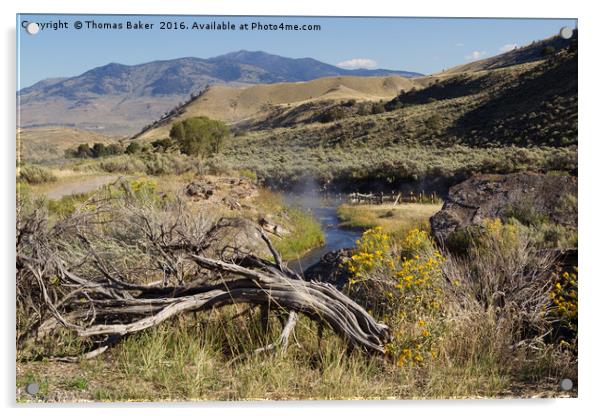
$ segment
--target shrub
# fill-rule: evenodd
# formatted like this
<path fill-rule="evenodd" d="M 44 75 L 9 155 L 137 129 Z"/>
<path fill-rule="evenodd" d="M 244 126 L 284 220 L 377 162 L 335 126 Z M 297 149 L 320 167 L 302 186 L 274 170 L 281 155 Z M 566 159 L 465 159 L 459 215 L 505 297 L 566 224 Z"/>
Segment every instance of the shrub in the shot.
<path fill-rule="evenodd" d="M 50 171 L 44 168 L 37 166 L 30 165 L 27 165 L 19 167 L 18 172 L 18 181 L 33 185 L 38 184 L 46 183 L 56 181 L 56 176 Z"/>
<path fill-rule="evenodd" d="M 124 151 L 123 147 L 119 144 L 115 143 L 112 143 L 107 146 L 106 147 L 106 154 L 109 156 L 119 155 L 124 153 Z"/>
<path fill-rule="evenodd" d="M 358 106 L 357 113 L 358 115 L 363 116 L 370 114 L 371 112 L 368 107 L 366 103 L 362 103 Z"/>
<path fill-rule="evenodd" d="M 214 120 L 204 117 L 195 117 L 186 119 L 173 125 L 170 131 L 170 138 L 174 140 L 179 146 L 181 152 L 188 155 L 208 157 L 219 152 L 225 139 L 230 135 L 228 127 L 221 121 Z"/>
<path fill-rule="evenodd" d="M 427 358 L 436 356 L 437 342 L 444 329 L 442 303 L 442 290 L 443 278 L 441 266 L 444 259 L 426 232 L 418 229 L 412 229 L 403 238 L 396 242 L 387 234 L 383 233 L 380 226 L 365 232 L 357 244 L 357 253 L 344 265 L 352 276 L 348 282 L 348 290 L 351 295 L 385 320 L 392 330 L 391 339 L 387 346 L 387 351 L 396 361 L 398 365 L 421 365 Z"/>
<path fill-rule="evenodd" d="M 181 174 L 191 171 L 199 171 L 200 167 L 200 162 L 196 159 L 174 154 L 151 153 L 141 158 L 145 166 L 145 172 L 150 175 Z"/>
<path fill-rule="evenodd" d="M 550 297 L 553 304 L 553 308 L 550 315 L 558 319 L 559 333 L 557 337 L 560 339 L 560 344 L 564 346 L 573 344 L 577 336 L 578 322 L 578 271 L 576 267 L 571 271 L 564 271 L 560 273 L 554 273 L 553 280 L 554 284 L 550 293 Z"/>
<path fill-rule="evenodd" d="M 327 110 L 320 116 L 319 121 L 323 123 L 327 123 L 339 120 L 345 117 L 345 113 L 341 108 L 337 107 L 334 107 Z"/>
<path fill-rule="evenodd" d="M 508 345 L 523 341 L 528 342 L 547 332 L 550 323 L 546 316 L 549 306 L 550 277 L 555 259 L 552 254 L 541 251 L 532 230 L 515 221 L 504 224 L 500 219 L 485 220 L 482 227 L 470 230 L 468 251 L 464 254 L 451 259 L 444 269 L 447 280 L 454 283 L 458 289 L 455 294 L 458 298 L 457 305 L 484 314 L 493 314 L 493 319 L 508 325 Z"/>
<path fill-rule="evenodd" d="M 110 156 L 120 155 L 124 153 L 124 150 L 121 144 L 113 143 L 106 145 L 103 143 L 94 143 L 91 148 L 87 143 L 83 143 L 76 148 L 67 149 L 63 152 L 66 158 L 100 158 Z"/>
<path fill-rule="evenodd" d="M 372 106 L 372 114 L 378 114 L 382 113 L 386 111 L 385 104 L 381 101 L 377 103 L 374 103 Z"/>
<path fill-rule="evenodd" d="M 122 156 L 108 159 L 100 162 L 99 167 L 104 171 L 111 173 L 134 173 L 143 172 L 146 170 L 143 162 L 139 159 L 134 157 L 128 156 Z"/>
<path fill-rule="evenodd" d="M 426 119 L 425 122 L 425 126 L 430 129 L 433 130 L 437 130 L 441 128 L 443 123 L 443 121 L 442 117 L 438 114 L 433 114 L 433 115 Z"/>
<path fill-rule="evenodd" d="M 71 214 L 81 205 L 91 197 L 91 193 L 83 193 L 79 194 L 68 195 L 56 200 L 48 200 L 48 212 L 55 214 L 59 216 L 65 216 Z"/>
<path fill-rule="evenodd" d="M 140 152 L 141 151 L 141 147 L 139 143 L 137 142 L 132 142 L 126 147 L 125 152 L 127 154 L 135 154 Z"/>
<path fill-rule="evenodd" d="M 107 156 L 107 150 L 106 146 L 102 143 L 94 143 L 93 147 L 92 148 L 92 157 L 98 158 L 101 157 Z"/>
<path fill-rule="evenodd" d="M 514 218 L 524 225 L 531 226 L 539 226 L 544 223 L 547 219 L 546 215 L 542 214 L 531 199 L 526 198 L 506 208 L 505 217 Z"/>
<path fill-rule="evenodd" d="M 554 54 L 556 50 L 555 49 L 553 46 L 550 45 L 544 46 L 541 51 L 541 56 L 546 57 Z"/>
<path fill-rule="evenodd" d="M 87 143 L 85 143 L 79 145 L 74 152 L 74 156 L 80 158 L 84 158 L 93 157 L 94 154 L 92 149 L 91 149 Z"/>
<path fill-rule="evenodd" d="M 152 142 L 151 144 L 154 149 L 158 151 L 162 151 L 164 152 L 173 147 L 175 144 L 173 140 L 169 138 L 163 138 L 165 139 L 160 139 Z"/>

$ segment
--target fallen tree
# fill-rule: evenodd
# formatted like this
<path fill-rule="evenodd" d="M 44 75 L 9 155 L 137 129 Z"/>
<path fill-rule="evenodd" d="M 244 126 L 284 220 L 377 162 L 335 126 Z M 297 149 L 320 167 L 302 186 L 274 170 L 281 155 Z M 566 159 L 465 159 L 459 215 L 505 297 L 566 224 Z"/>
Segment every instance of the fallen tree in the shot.
<path fill-rule="evenodd" d="M 271 261 L 237 247 L 223 244 L 224 231 L 236 227 L 235 220 L 208 221 L 188 212 L 180 200 L 158 209 L 148 205 L 141 206 L 129 196 L 126 201 L 94 200 L 84 203 L 79 210 L 51 224 L 43 208 L 38 208 L 27 214 L 21 213 L 17 233 L 17 283 L 18 347 L 30 341 L 42 339 L 61 329 L 67 329 L 86 341 L 86 347 L 77 356 L 59 357 L 69 361 L 97 356 L 124 337 L 158 325 L 176 316 L 193 312 L 210 310 L 233 304 L 259 305 L 267 313 L 287 313 L 280 336 L 271 344 L 257 348 L 258 352 L 286 346 L 300 314 L 329 327 L 352 347 L 369 353 L 383 354 L 389 332 L 386 325 L 379 323 L 358 304 L 329 284 L 304 280 L 285 265 L 261 227 L 254 228 L 271 253 Z"/>

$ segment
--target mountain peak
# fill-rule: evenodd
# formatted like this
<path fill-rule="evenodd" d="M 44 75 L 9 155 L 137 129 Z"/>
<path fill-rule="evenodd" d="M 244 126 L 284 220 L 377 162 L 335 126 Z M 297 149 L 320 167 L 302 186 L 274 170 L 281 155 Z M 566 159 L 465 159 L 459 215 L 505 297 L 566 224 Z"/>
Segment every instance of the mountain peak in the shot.
<path fill-rule="evenodd" d="M 242 50 L 235 51 L 220 55 L 216 57 L 212 58 L 213 59 L 226 58 L 224 57 L 233 58 L 243 57 L 256 56 L 276 56 L 263 51 L 251 51 L 244 49 L 240 49 Z"/>

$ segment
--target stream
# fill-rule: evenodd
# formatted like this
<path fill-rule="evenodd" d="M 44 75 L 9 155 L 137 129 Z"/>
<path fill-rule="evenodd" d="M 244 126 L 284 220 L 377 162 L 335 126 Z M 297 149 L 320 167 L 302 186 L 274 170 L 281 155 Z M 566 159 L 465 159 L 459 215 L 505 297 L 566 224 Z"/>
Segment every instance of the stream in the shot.
<path fill-rule="evenodd" d="M 328 252 L 346 248 L 354 247 L 356 241 L 362 236 L 362 231 L 357 229 L 342 228 L 337 213 L 337 209 L 339 205 L 346 202 L 342 199 L 321 194 L 317 192 L 306 192 L 301 194 L 285 193 L 283 194 L 285 202 L 289 205 L 298 206 L 305 210 L 309 210 L 312 214 L 321 224 L 325 238 L 325 242 L 322 246 L 314 248 L 297 260 L 292 260 L 288 262 L 288 266 L 295 271 L 299 273 L 320 260 L 322 256 Z"/>

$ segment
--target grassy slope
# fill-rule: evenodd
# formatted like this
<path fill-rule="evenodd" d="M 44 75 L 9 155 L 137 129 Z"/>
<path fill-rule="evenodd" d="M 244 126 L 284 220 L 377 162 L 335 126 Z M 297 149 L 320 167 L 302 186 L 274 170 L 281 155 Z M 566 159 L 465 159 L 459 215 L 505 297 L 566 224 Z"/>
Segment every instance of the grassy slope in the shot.
<path fill-rule="evenodd" d="M 360 100 L 369 100 L 391 99 L 402 90 L 408 90 L 415 85 L 413 80 L 395 76 L 389 77 L 341 77 L 323 78 L 306 82 L 269 84 L 257 85 L 245 88 L 219 85 L 212 86 L 198 98 L 186 105 L 184 113 L 172 120 L 167 124 L 143 133 L 139 138 L 143 140 L 151 140 L 166 137 L 172 123 L 181 119 L 196 116 L 203 115 L 233 123 L 239 122 L 250 117 L 263 114 L 271 106 L 276 106 L 286 104 L 298 105 L 310 101 L 355 99 Z"/>
<path fill-rule="evenodd" d="M 97 142 L 107 144 L 116 142 L 115 138 L 108 137 L 98 133 L 83 130 L 61 127 L 46 127 L 42 128 L 36 128 L 18 129 L 17 134 L 18 152 L 22 160 L 34 162 L 39 161 L 50 161 L 64 158 L 64 150 L 71 148 L 76 147 L 80 144 L 85 143 L 92 144 Z"/>
<path fill-rule="evenodd" d="M 571 40 L 566 40 L 557 35 L 540 41 L 532 42 L 531 44 L 518 47 L 508 52 L 495 56 L 481 60 L 453 67 L 441 73 L 441 75 L 446 74 L 456 74 L 464 72 L 500 68 L 520 64 L 527 62 L 534 62 L 542 60 L 542 49 L 547 46 L 552 46 L 555 50 L 559 50 L 568 46 L 572 43 L 576 41 L 576 34 Z"/>

